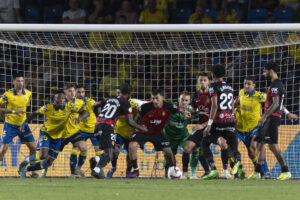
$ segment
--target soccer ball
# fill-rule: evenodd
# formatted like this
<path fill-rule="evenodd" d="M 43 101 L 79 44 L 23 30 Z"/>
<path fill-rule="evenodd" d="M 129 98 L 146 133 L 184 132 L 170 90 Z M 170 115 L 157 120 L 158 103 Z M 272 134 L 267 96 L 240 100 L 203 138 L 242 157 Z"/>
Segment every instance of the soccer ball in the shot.
<path fill-rule="evenodd" d="M 168 178 L 171 179 L 177 179 L 181 178 L 182 174 L 182 172 L 179 167 L 175 166 L 173 166 L 169 168 L 168 171 Z"/>

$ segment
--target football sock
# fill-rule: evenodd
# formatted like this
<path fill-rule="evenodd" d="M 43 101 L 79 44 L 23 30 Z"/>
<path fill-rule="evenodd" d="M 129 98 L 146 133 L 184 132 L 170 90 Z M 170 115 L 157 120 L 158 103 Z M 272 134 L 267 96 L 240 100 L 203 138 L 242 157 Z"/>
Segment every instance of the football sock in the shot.
<path fill-rule="evenodd" d="M 78 150 L 74 149 L 73 148 L 71 153 L 70 160 L 70 168 L 71 174 L 75 174 L 76 167 L 77 163 L 77 158 Z"/>
<path fill-rule="evenodd" d="M 80 154 L 78 160 L 77 168 L 81 169 L 81 168 L 85 161 L 87 156 L 87 152 L 80 152 Z"/>
<path fill-rule="evenodd" d="M 98 150 L 95 152 L 96 156 L 99 156 L 105 152 L 102 150 Z"/>
<path fill-rule="evenodd" d="M 198 150 L 196 151 L 192 151 L 191 155 L 190 164 L 191 170 L 190 168 L 191 175 L 195 175 L 196 169 L 198 162 L 199 156 L 199 152 Z"/>
<path fill-rule="evenodd" d="M 258 173 L 262 172 L 261 171 L 261 169 L 262 165 L 257 163 L 255 168 L 255 172 Z"/>
<path fill-rule="evenodd" d="M 285 165 L 284 167 L 283 165 L 281 169 L 282 173 L 289 172 L 289 170 L 287 166 Z"/>
<path fill-rule="evenodd" d="M 228 149 L 223 149 L 225 150 L 221 150 L 221 160 L 222 158 L 223 169 L 226 170 L 228 169 L 228 162 L 229 154 Z"/>
<path fill-rule="evenodd" d="M 27 166 L 27 171 L 34 171 L 42 169 L 48 169 L 49 165 L 46 161 L 47 160 L 42 160 L 44 161 L 41 161 L 29 166 L 28 168 Z"/>
<path fill-rule="evenodd" d="M 187 172 L 188 170 L 188 165 L 190 157 L 190 154 L 188 153 L 184 153 L 183 151 L 182 160 L 183 168 L 183 172 Z"/>

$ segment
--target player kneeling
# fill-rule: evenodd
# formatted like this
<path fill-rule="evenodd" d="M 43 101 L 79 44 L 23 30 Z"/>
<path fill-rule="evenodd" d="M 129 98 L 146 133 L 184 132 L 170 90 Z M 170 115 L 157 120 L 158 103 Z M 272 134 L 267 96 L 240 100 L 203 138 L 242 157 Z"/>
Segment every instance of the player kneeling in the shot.
<path fill-rule="evenodd" d="M 172 113 L 182 112 L 188 115 L 188 113 L 184 110 L 180 111 L 180 107 L 174 104 L 169 103 L 164 100 L 164 95 L 162 90 L 157 89 L 152 92 L 152 101 L 148 103 L 142 105 L 139 112 L 141 119 L 141 125 L 145 126 L 148 130 L 147 132 L 139 130 L 133 135 L 129 144 L 129 155 L 134 171 L 130 173 L 129 178 L 135 178 L 139 176 L 139 171 L 137 163 L 137 149 L 142 148 L 147 141 L 151 142 L 154 146 L 156 151 L 164 151 L 166 159 L 166 164 L 171 167 L 175 165 L 175 160 L 171 149 L 170 144 L 162 134 L 163 129 L 169 118 Z"/>

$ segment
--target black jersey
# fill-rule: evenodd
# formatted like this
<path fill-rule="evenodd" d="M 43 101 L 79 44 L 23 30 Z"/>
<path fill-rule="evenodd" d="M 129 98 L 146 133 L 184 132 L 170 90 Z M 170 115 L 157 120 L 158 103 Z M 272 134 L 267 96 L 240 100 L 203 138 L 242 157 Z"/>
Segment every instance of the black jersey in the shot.
<path fill-rule="evenodd" d="M 215 118 L 213 122 L 214 123 L 231 123 L 235 122 L 235 117 L 232 109 L 233 101 L 233 89 L 230 85 L 223 81 L 217 81 L 219 82 L 212 83 L 210 86 L 209 91 L 210 97 L 213 96 L 217 96 L 218 100 L 217 99 L 218 109 Z"/>
<path fill-rule="evenodd" d="M 96 125 L 104 123 L 114 127 L 114 126 L 120 115 L 124 115 L 127 117 L 131 115 L 132 115 L 132 109 L 129 102 L 124 96 L 120 95 L 121 96 L 113 96 L 106 99 L 100 102 L 102 109 L 99 115 L 98 116 Z"/>
<path fill-rule="evenodd" d="M 273 103 L 272 98 L 273 96 L 277 96 L 279 99 L 279 105 L 276 109 L 272 114 L 274 116 L 280 117 L 282 113 L 282 108 L 284 97 L 285 91 L 284 87 L 282 83 L 279 79 L 277 79 L 272 82 L 267 91 L 267 97 L 264 108 L 264 112 L 266 112 L 272 104 Z"/>

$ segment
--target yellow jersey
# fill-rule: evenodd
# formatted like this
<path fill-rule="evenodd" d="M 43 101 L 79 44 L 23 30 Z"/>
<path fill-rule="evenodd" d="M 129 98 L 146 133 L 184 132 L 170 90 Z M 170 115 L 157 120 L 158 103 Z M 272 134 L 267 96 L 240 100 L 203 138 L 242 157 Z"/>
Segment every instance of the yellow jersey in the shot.
<path fill-rule="evenodd" d="M 80 125 L 73 121 L 74 118 L 78 118 L 79 116 L 79 112 L 81 109 L 85 109 L 85 105 L 83 100 L 75 98 L 72 102 L 66 102 L 66 106 L 69 107 L 72 112 L 70 115 L 70 116 L 67 121 L 64 132 L 62 137 L 64 138 L 68 138 L 72 136 L 78 132 L 79 132 Z"/>
<path fill-rule="evenodd" d="M 5 122 L 16 126 L 21 126 L 24 121 L 26 120 L 26 110 L 28 106 L 30 106 L 31 97 L 31 93 L 30 91 L 26 89 L 22 89 L 22 94 L 20 95 L 19 96 L 15 90 L 16 89 L 11 89 L 7 91 L 0 97 L 0 104 L 5 105 L 7 109 L 12 110 L 24 111 L 25 113 L 23 114 L 18 115 L 10 113 L 7 113 L 5 116 Z"/>
<path fill-rule="evenodd" d="M 143 10 L 140 15 L 139 19 L 139 23 L 144 24 L 166 24 L 167 22 L 167 20 L 164 13 L 160 10 L 157 9 L 155 13 L 151 13 L 148 8 L 144 10 Z"/>
<path fill-rule="evenodd" d="M 121 115 L 117 121 L 116 124 L 115 129 L 115 133 L 118 134 L 126 139 L 129 139 L 130 137 L 131 131 L 132 133 L 133 128 L 127 124 L 125 115 Z M 127 100 L 130 102 L 131 107 L 133 110 L 133 119 L 136 116 L 140 107 L 140 105 L 138 103 L 131 99 Z"/>
<path fill-rule="evenodd" d="M 80 128 L 79 129 L 84 132 L 90 133 L 94 133 L 95 126 L 96 122 L 96 116 L 93 110 L 93 105 L 94 107 L 95 101 L 93 99 L 89 98 L 84 98 L 84 102 L 86 110 L 89 112 L 89 117 L 83 120 L 79 123 Z"/>
<path fill-rule="evenodd" d="M 70 109 L 69 105 L 65 106 L 61 109 L 55 107 L 55 105 L 51 104 L 47 104 L 39 109 L 40 114 L 44 114 L 45 116 L 45 121 L 41 128 L 41 131 L 46 132 L 51 138 L 56 139 L 61 138 L 63 134 L 66 123 L 69 117 L 72 112 Z"/>
<path fill-rule="evenodd" d="M 266 94 L 262 92 L 259 92 L 254 89 L 250 94 L 246 94 L 244 93 L 244 89 L 241 89 L 239 95 L 240 108 L 236 111 L 237 129 L 240 132 L 251 132 L 258 124 L 259 119 L 261 118 L 262 112 L 262 107 L 261 103 L 265 102 L 266 100 Z"/>

